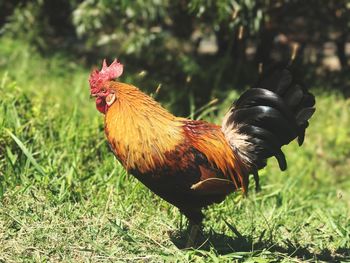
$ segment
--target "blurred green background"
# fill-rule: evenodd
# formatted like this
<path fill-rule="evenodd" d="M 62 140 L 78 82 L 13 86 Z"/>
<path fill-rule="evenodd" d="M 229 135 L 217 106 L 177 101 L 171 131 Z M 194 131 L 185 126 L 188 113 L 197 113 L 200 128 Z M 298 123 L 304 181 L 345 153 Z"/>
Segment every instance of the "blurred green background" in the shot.
<path fill-rule="evenodd" d="M 1 34 L 16 39 L 21 39 L 30 44 L 48 58 L 58 53 L 68 56 L 71 62 L 90 68 L 94 65 L 100 65 L 102 58 L 108 58 L 110 62 L 116 56 L 126 65 L 126 76 L 139 83 L 132 75 L 141 71 L 147 75 L 142 79 L 143 87 L 151 92 L 161 83 L 164 89 L 160 95 L 162 100 L 172 103 L 181 101 L 182 107 L 174 110 L 183 114 L 188 113 L 189 107 L 188 94 L 193 94 L 195 105 L 204 105 L 210 98 L 224 96 L 221 91 L 243 88 L 253 83 L 257 75 L 259 64 L 267 66 L 272 63 L 289 60 L 294 46 L 298 46 L 298 54 L 295 63 L 303 74 L 305 85 L 321 84 L 330 89 L 338 89 L 349 95 L 349 82 L 345 77 L 349 70 L 348 58 L 350 51 L 349 39 L 350 17 L 350 2 L 342 0 L 319 1 L 315 0 L 264 0 L 260 1 L 246 0 L 237 1 L 231 0 L 181 0 L 177 1 L 157 0 L 112 0 L 108 1 L 96 0 L 55 0 L 47 1 L 43 0 L 31 1 L 12 0 L 2 2 L 0 8 L 0 20 Z"/>
<path fill-rule="evenodd" d="M 260 1 L 244 0 L 178 0 L 84 0 L 42 0 L 30 1 L 0 1 L 0 262 L 214 262 L 348 262 L 350 258 L 350 72 L 349 67 L 350 45 L 350 2 L 339 0 L 264 0 Z M 299 148 L 295 142 L 283 148 L 288 162 L 288 170 L 281 174 L 274 159 L 261 173 L 262 192 L 256 193 L 252 187 L 248 198 L 242 198 L 240 193 L 233 194 L 220 205 L 212 206 L 206 211 L 205 229 L 206 241 L 199 249 L 180 250 L 184 235 L 185 221 L 176 209 L 154 195 L 125 171 L 112 155 L 104 137 L 102 115 L 97 112 L 94 101 L 89 99 L 88 75 L 92 67 L 100 67 L 103 57 L 110 61 L 116 57 L 125 65 L 122 81 L 134 84 L 147 93 L 151 94 L 167 108 L 178 115 L 219 123 L 229 106 L 242 92 L 256 81 L 260 68 L 279 62 L 287 63 L 293 56 L 293 50 L 297 50 L 293 64 L 303 82 L 316 96 L 316 113 L 311 120 L 303 147 Z"/>

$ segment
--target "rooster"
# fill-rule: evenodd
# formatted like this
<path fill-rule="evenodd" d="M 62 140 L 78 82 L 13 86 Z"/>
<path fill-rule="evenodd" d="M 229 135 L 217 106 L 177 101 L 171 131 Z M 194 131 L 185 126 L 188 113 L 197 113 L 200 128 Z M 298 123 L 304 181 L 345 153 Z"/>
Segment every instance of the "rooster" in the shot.
<path fill-rule="evenodd" d="M 105 132 L 109 145 L 116 157 L 126 170 L 156 194 L 179 209 L 188 219 L 191 227 L 189 243 L 192 244 L 200 228 L 203 218 L 202 209 L 214 203 L 220 203 L 231 193 L 241 189 L 243 193 L 248 193 L 249 175 L 253 175 L 258 188 L 259 181 L 258 170 L 266 166 L 266 160 L 274 155 L 282 171 L 287 168 L 286 159 L 280 148 L 297 138 L 299 145 L 303 143 L 308 121 L 315 111 L 315 99 L 313 95 L 296 83 L 289 68 L 281 68 L 269 73 L 259 81 L 256 87 L 248 90 L 233 104 L 224 117 L 221 126 L 199 120 L 193 120 L 174 116 L 153 99 L 134 86 L 116 80 L 123 72 L 123 65 L 115 59 L 109 67 L 104 59 L 102 69 L 92 71 L 89 80 L 91 96 L 96 98 L 96 108 L 105 115 Z"/>

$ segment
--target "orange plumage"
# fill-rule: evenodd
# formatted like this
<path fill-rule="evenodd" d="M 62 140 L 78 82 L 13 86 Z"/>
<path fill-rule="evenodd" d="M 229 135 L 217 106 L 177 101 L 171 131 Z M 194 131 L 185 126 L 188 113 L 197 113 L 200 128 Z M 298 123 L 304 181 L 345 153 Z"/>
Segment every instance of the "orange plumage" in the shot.
<path fill-rule="evenodd" d="M 220 126 L 200 121 L 195 121 L 176 117 L 167 111 L 151 98 L 135 87 L 128 84 L 110 81 L 106 88 L 114 92 L 117 98 L 115 102 L 108 108 L 105 118 L 105 132 L 112 149 L 118 159 L 128 171 L 136 176 L 140 181 L 144 183 L 152 190 L 171 203 L 176 205 L 185 212 L 189 209 L 186 199 L 179 201 L 175 196 L 189 194 L 189 198 L 198 191 L 204 200 L 205 190 L 204 180 L 220 178 L 219 184 L 225 187 L 224 193 L 238 189 L 242 184 L 242 175 L 238 174 L 240 162 L 226 141 Z M 224 199 L 218 188 L 212 198 Z M 178 186 L 182 188 L 177 193 L 172 191 Z M 199 205 L 194 207 L 197 212 L 201 207 L 202 201 Z M 200 162 L 204 162 L 196 167 Z M 196 221 L 202 218 L 200 216 Z"/>
<path fill-rule="evenodd" d="M 221 202 L 228 194 L 241 188 L 245 192 L 247 191 L 249 174 L 254 174 L 257 178 L 257 171 L 266 164 L 266 159 L 275 155 L 281 167 L 285 169 L 285 160 L 280 148 L 298 136 L 301 144 L 310 117 L 314 111 L 314 100 L 312 95 L 303 89 L 293 87 L 289 70 L 283 70 L 267 84 L 260 82 L 261 87 L 246 92 L 229 111 L 225 117 L 221 127 L 204 121 L 197 121 L 176 117 L 170 113 L 154 100 L 134 86 L 112 80 L 122 74 L 122 65 L 115 60 L 109 68 L 105 63 L 100 73 L 95 70 L 90 78 L 91 95 L 95 97 L 97 108 L 105 114 L 105 132 L 109 143 L 115 155 L 128 172 L 132 174 L 155 193 L 178 208 L 194 223 L 199 223 L 203 220 L 202 208 L 216 202 Z M 270 84 L 269 88 L 263 87 Z"/>

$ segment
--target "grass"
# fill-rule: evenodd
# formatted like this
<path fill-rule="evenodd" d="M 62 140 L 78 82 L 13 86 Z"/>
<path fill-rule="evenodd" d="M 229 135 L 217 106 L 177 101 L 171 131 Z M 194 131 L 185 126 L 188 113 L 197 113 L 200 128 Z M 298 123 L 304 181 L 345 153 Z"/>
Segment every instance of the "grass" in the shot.
<path fill-rule="evenodd" d="M 252 186 L 248 198 L 243 198 L 239 193 L 231 195 L 220 205 L 211 206 L 206 212 L 205 231 L 206 240 L 199 249 L 181 250 L 185 237 L 185 220 L 176 209 L 160 199 L 139 183 L 119 165 L 108 148 L 103 134 L 103 118 L 95 109 L 94 102 L 89 99 L 87 82 L 88 70 L 59 55 L 43 58 L 25 44 L 1 38 L 0 44 L 0 262 L 98 262 L 102 261 L 123 262 L 127 261 L 156 262 L 255 262 L 350 261 L 350 181 L 349 177 L 350 161 L 350 102 L 336 93 L 317 92 L 317 111 L 307 132 L 305 144 L 300 149 L 295 142 L 284 148 L 290 169 L 283 173 L 279 171 L 275 160 L 271 160 L 267 168 L 261 172 L 262 191 L 255 193 Z M 237 94 L 233 92 L 227 95 L 227 100 L 217 105 L 220 117 Z M 207 110 L 204 119 L 217 122 L 221 120 Z"/>

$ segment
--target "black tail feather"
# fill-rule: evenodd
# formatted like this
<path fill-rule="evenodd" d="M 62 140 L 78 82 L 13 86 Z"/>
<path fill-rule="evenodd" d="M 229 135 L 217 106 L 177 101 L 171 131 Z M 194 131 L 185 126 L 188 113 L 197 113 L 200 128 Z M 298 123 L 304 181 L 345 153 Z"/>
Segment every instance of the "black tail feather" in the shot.
<path fill-rule="evenodd" d="M 282 171 L 286 169 L 287 167 L 285 156 L 281 149 L 280 150 L 280 145 L 283 145 L 279 139 L 270 132 L 268 130 L 258 127 L 250 125 L 246 125 L 241 128 L 240 127 L 239 131 L 245 134 L 248 134 L 252 135 L 253 139 L 252 140 L 255 144 L 260 143 L 253 138 L 257 138 L 258 139 L 266 145 L 267 145 L 265 150 L 264 148 L 260 151 L 262 151 L 261 155 L 263 156 L 267 156 L 266 158 L 271 157 L 269 156 L 274 155 L 276 158 Z"/>
<path fill-rule="evenodd" d="M 237 133 L 244 135 L 244 139 L 249 146 L 242 149 L 233 145 L 235 149 L 242 152 L 242 155 L 248 158 L 252 165 L 251 172 L 256 175 L 258 170 L 265 166 L 268 157 L 275 156 L 279 164 L 281 170 L 285 170 L 287 167 L 286 159 L 281 149 L 282 146 L 288 144 L 297 137 L 299 145 L 302 145 L 305 135 L 305 130 L 309 124 L 308 122 L 315 111 L 315 97 L 303 87 L 295 82 L 295 79 L 290 69 L 286 68 L 272 70 L 263 76 L 259 81 L 255 87 L 245 92 L 233 105 L 223 123 L 223 130 L 227 135 L 229 142 L 231 135 L 229 129 L 237 128 Z M 231 145 L 236 142 L 232 139 Z"/>

